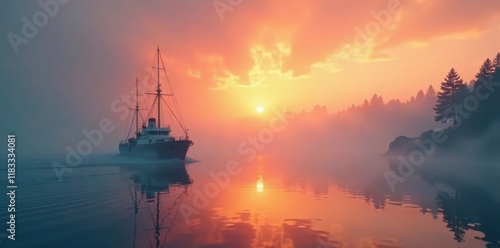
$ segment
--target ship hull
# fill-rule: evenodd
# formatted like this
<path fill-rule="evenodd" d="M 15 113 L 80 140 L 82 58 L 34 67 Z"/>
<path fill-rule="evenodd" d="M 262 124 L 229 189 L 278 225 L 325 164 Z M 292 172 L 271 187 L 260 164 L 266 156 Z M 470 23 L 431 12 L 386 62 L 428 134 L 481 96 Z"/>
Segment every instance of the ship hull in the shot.
<path fill-rule="evenodd" d="M 143 158 L 148 159 L 179 159 L 184 161 L 189 148 L 193 143 L 192 141 L 188 140 L 175 140 L 177 141 L 157 142 L 158 143 L 142 144 L 138 145 L 133 143 L 125 143 L 119 144 L 119 149 L 120 155 L 126 156 Z"/>

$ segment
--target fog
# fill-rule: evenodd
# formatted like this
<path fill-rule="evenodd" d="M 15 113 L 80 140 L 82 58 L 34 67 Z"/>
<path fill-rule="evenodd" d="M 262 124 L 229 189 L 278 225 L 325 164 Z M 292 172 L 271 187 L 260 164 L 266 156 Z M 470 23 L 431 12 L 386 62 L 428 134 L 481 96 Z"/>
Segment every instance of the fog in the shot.
<path fill-rule="evenodd" d="M 0 131 L 0 157 L 7 158 L 7 134 L 15 135 L 15 170 L 12 164 L 0 168 L 11 179 L 18 172 L 16 181 L 24 190 L 18 199 L 27 214 L 19 218 L 20 236 L 31 236 L 38 241 L 76 242 L 71 233 L 88 235 L 88 230 L 111 225 L 110 237 L 118 242 L 129 241 L 123 236 L 131 213 L 132 192 L 146 196 L 145 205 L 156 193 L 158 213 L 160 196 L 177 207 L 174 185 L 181 176 L 183 192 L 190 192 L 187 203 L 206 197 L 209 187 L 217 192 L 191 222 L 185 217 L 180 229 L 164 228 L 173 247 L 199 242 L 200 246 L 215 246 L 225 238 L 238 247 L 251 247 L 253 240 L 291 240 L 295 247 L 316 247 L 320 238 L 340 227 L 355 240 L 349 247 L 399 247 L 435 241 L 479 242 L 498 244 L 500 196 L 498 192 L 500 119 L 500 94 L 490 84 L 487 98 L 461 122 L 462 127 L 435 121 L 439 87 L 448 68 L 455 67 L 468 86 L 467 97 L 473 97 L 480 78 L 476 74 L 483 60 L 497 52 L 499 1 L 450 3 L 446 1 L 307 1 L 299 0 L 195 1 L 102 1 L 38 0 L 34 1 L 6 1 L 0 11 Z M 152 99 L 145 94 L 155 91 L 157 81 L 154 60 L 158 47 L 193 146 L 189 148 L 186 161 L 154 160 L 119 156 L 118 143 L 135 131 L 133 109 L 137 101 L 141 109 L 140 126 L 156 115 Z M 450 137 L 450 141 L 435 146 L 431 153 L 423 151 L 414 143 L 441 131 Z M 162 125 L 170 124 L 175 138 L 184 134 L 170 115 L 161 115 Z M 150 235 L 141 231 L 138 239 L 150 243 Z M 83 143 L 92 144 L 85 155 L 80 151 Z M 229 3 L 222 14 L 215 3 Z M 500 57 L 498 53 L 497 68 L 496 76 L 500 81 Z M 134 98 L 136 78 L 139 85 L 139 98 Z M 493 78 L 492 63 L 484 76 Z M 242 172 L 228 173 L 231 164 Z M 397 152 L 387 154 L 391 141 Z M 166 76 L 160 79 L 165 94 Z M 420 155 L 421 163 L 414 163 L 415 154 Z M 66 229 L 74 222 L 79 229 Z M 110 234 L 100 231 L 95 238 Z M 170 165 L 179 165 L 177 173 Z M 135 219 L 139 208 L 135 201 Z"/>
<path fill-rule="evenodd" d="M 260 11 L 261 5 L 250 3 L 232 21 L 220 21 L 217 12 L 201 3 L 191 2 L 182 4 L 146 3 L 126 2 L 115 4 L 94 1 L 90 3 L 73 1 L 60 6 L 59 11 L 26 42 L 14 47 L 8 38 L 1 41 L 2 58 L 0 62 L 2 88 L 0 97 L 3 102 L 0 115 L 6 118 L 0 124 L 1 135 L 5 137 L 9 133 L 16 133 L 18 153 L 28 156 L 65 156 L 68 146 L 74 150 L 80 141 L 88 138 L 82 133 L 100 129 L 100 122 L 108 123 L 112 131 L 103 134 L 103 141 L 93 148 L 93 153 L 117 153 L 117 142 L 125 138 L 130 116 L 116 110 L 113 104 L 117 102 L 123 108 L 132 90 L 136 76 L 141 80 L 147 77 L 156 47 L 160 44 L 180 106 L 194 143 L 192 155 L 207 153 L 207 147 L 223 156 L 239 156 L 238 146 L 252 136 L 257 136 L 276 117 L 274 111 L 285 111 L 293 116 L 280 132 L 274 133 L 265 150 L 291 154 L 338 153 L 384 153 L 390 141 L 399 135 L 417 136 L 421 131 L 443 127 L 432 120 L 433 98 L 419 98 L 414 90 L 406 90 L 403 94 L 416 96 L 414 100 L 403 98 L 392 101 L 382 92 L 373 92 L 385 97 L 383 103 L 369 98 L 367 104 L 354 100 L 341 107 L 326 93 L 315 100 L 323 88 L 302 86 L 297 89 L 308 88 L 309 95 L 289 98 L 292 107 L 284 100 L 268 107 L 263 115 L 242 108 L 240 96 L 227 91 L 212 89 L 228 86 L 223 73 L 241 76 L 240 87 L 251 85 L 245 74 L 253 68 L 253 57 L 248 55 L 248 44 L 261 43 L 266 47 L 274 45 L 279 37 L 262 35 L 257 29 L 259 22 L 268 23 L 275 17 L 278 21 L 268 27 L 273 30 L 288 26 L 289 22 L 298 23 L 306 16 L 291 21 L 287 14 L 276 16 L 278 12 L 272 4 L 253 21 L 238 18 Z M 353 28 L 364 23 L 368 17 L 355 15 L 345 17 L 352 23 L 341 30 L 329 30 L 325 40 L 301 39 L 291 43 L 295 53 L 281 62 L 285 67 L 271 69 L 284 75 L 289 72 L 293 77 L 309 76 L 311 65 L 352 38 Z M 2 12 L 1 33 L 23 33 L 23 17 L 30 18 L 42 9 L 37 2 L 8 3 Z M 304 28 L 302 37 L 323 34 L 325 30 Z M 320 4 L 311 10 L 325 16 Z M 279 97 L 280 91 L 268 93 L 270 99 Z M 347 90 L 339 95 L 359 94 L 356 90 Z M 297 99 L 303 100 L 303 112 L 297 106 Z M 381 78 L 380 86 L 392 84 Z M 419 82 L 419 87 L 424 90 L 428 83 Z M 290 11 L 298 9 L 302 6 L 297 2 Z M 315 27 L 320 18 L 307 24 Z M 377 6 L 349 6 L 370 9 Z M 402 42 L 404 38 L 398 37 L 396 43 Z M 312 78 L 307 84 L 316 84 Z M 329 106 L 324 109 L 313 105 Z M 350 103 L 358 106 L 349 108 Z"/>

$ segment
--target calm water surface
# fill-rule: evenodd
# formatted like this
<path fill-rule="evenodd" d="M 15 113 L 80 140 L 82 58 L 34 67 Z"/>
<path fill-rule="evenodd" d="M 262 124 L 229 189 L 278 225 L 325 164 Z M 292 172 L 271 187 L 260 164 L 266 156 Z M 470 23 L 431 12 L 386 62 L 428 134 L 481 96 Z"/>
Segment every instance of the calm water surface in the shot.
<path fill-rule="evenodd" d="M 200 154 L 195 163 L 163 162 L 159 164 L 141 160 L 131 160 L 110 156 L 94 159 L 77 167 L 60 182 L 50 166 L 51 160 L 26 162 L 19 166 L 16 217 L 16 241 L 6 240 L 5 235 L 0 237 L 0 247 L 221 247 L 385 247 L 499 247 L 500 233 L 500 193 L 481 188 L 475 184 L 441 182 L 435 178 L 417 173 L 396 186 L 396 192 L 391 192 L 382 174 L 390 167 L 384 159 L 378 155 L 333 155 L 328 158 L 293 158 L 276 155 L 261 155 L 248 162 L 244 159 L 235 160 L 239 167 L 231 167 L 238 175 L 230 175 L 227 169 L 228 160 Z M 6 222 L 7 210 L 1 207 L 2 222 Z M 6 197 L 2 197 L 1 205 L 7 207 Z M 6 181 L 2 179 L 3 190 Z"/>

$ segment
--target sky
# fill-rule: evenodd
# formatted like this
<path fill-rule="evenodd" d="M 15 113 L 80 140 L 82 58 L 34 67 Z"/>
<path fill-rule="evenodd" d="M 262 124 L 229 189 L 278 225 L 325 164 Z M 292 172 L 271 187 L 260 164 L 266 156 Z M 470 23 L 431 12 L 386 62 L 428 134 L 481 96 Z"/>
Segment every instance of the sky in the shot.
<path fill-rule="evenodd" d="M 81 131 L 98 127 L 102 118 L 110 118 L 119 130 L 125 125 L 111 105 L 116 100 L 129 93 L 136 78 L 144 79 L 153 60 L 155 49 L 159 46 L 184 117 L 194 129 L 236 118 L 257 117 L 256 106 L 262 106 L 265 110 L 286 108 L 291 111 L 311 110 L 316 104 L 325 105 L 332 114 L 353 104 L 358 104 L 375 93 L 389 99 L 407 100 L 418 91 L 432 85 L 437 88 L 451 67 L 455 68 L 465 81 L 471 80 L 484 60 L 500 51 L 500 2 L 496 0 L 472 1 L 402 0 L 351 1 L 303 0 L 253 0 L 113 1 L 39 0 L 6 2 L 0 12 L 0 50 L 1 116 L 6 117 L 0 124 L 2 135 L 11 132 L 21 133 L 27 149 L 34 151 L 41 145 L 62 152 L 65 144 L 72 144 L 82 138 Z M 123 134 L 122 129 L 105 142 L 116 144 L 114 138 Z"/>

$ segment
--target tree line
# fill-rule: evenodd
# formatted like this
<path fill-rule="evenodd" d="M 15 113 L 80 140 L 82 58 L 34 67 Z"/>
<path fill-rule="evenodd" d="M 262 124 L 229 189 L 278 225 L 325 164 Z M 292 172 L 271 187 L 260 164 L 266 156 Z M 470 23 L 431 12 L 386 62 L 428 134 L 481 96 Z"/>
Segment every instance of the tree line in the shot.
<path fill-rule="evenodd" d="M 440 91 L 438 93 L 438 98 L 434 108 L 435 114 L 434 120 L 442 122 L 442 123 L 451 122 L 455 125 L 457 124 L 458 107 L 462 105 L 467 97 L 471 95 L 481 95 L 480 90 L 490 83 L 496 70 L 500 70 L 500 53 L 497 54 L 492 61 L 488 57 L 481 66 L 478 73 L 475 75 L 475 79 L 471 82 L 471 86 L 467 86 L 454 68 L 451 68 L 447 75 L 441 83 Z"/>

